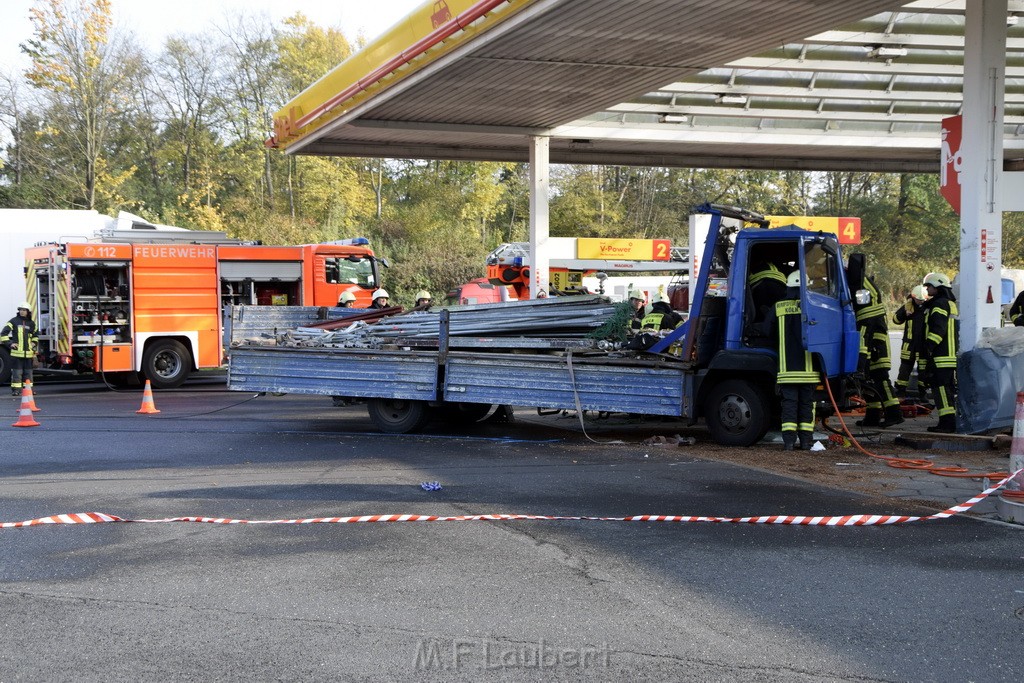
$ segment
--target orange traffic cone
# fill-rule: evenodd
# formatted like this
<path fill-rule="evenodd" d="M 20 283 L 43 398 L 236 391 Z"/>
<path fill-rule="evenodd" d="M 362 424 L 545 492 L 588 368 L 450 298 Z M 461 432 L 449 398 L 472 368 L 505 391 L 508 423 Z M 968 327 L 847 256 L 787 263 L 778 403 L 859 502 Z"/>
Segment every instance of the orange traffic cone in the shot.
<path fill-rule="evenodd" d="M 137 414 L 153 414 L 160 413 L 160 410 L 156 409 L 152 393 L 151 382 L 147 378 L 145 385 L 143 398 L 141 408 L 137 411 Z"/>
<path fill-rule="evenodd" d="M 31 396 L 28 386 L 22 388 L 21 402 L 18 421 L 12 424 L 13 427 L 31 427 L 40 426 L 40 423 L 35 420 L 30 406 Z"/>
<path fill-rule="evenodd" d="M 32 412 L 39 412 L 41 409 L 37 407 L 34 401 L 34 396 L 32 390 L 32 384 L 31 380 L 26 380 L 24 384 L 23 392 L 27 392 L 29 399 L 29 406 Z"/>

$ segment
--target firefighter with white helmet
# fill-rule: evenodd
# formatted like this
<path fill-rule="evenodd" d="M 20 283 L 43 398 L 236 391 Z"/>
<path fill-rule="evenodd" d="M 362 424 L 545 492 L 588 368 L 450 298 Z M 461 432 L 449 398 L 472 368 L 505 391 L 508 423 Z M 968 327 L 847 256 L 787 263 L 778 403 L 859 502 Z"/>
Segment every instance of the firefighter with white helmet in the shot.
<path fill-rule="evenodd" d="M 432 302 L 432 296 L 429 291 L 424 289 L 417 292 L 415 296 L 415 308 L 429 308 Z"/>
<path fill-rule="evenodd" d="M 629 333 L 634 334 L 639 332 L 642 326 L 641 324 L 643 319 L 646 314 L 645 305 L 646 296 L 644 292 L 637 288 L 631 288 L 628 293 L 628 302 L 631 308 L 632 313 L 630 318 Z"/>
<path fill-rule="evenodd" d="M 930 432 L 951 433 L 956 432 L 956 377 L 958 345 L 958 308 L 949 277 L 943 273 L 933 272 L 925 276 L 922 283 L 930 297 L 925 306 L 924 336 L 922 340 L 921 354 L 925 362 L 926 370 L 932 390 L 939 417 L 938 425 L 928 428 Z"/>
<path fill-rule="evenodd" d="M 38 343 L 38 333 L 33 319 L 31 306 L 26 300 L 17 305 L 17 314 L 0 328 L 0 342 L 8 351 L 11 357 L 12 365 L 11 382 L 11 393 L 16 396 L 21 394 L 25 381 L 32 381 L 32 373 L 33 363 Z"/>
<path fill-rule="evenodd" d="M 889 378 L 891 365 L 890 341 L 888 330 L 888 316 L 879 291 L 872 277 L 864 275 L 862 286 L 869 294 L 868 303 L 853 302 L 857 324 L 861 334 L 861 357 L 867 361 L 866 373 L 867 385 L 872 395 L 868 399 L 864 419 L 856 421 L 858 426 L 871 427 L 890 427 L 904 422 L 899 400 L 896 396 Z"/>
<path fill-rule="evenodd" d="M 657 331 L 674 329 L 683 322 L 682 317 L 672 309 L 669 298 L 663 288 L 660 288 L 651 307 L 650 312 L 645 315 L 641 321 L 641 329 Z"/>
<path fill-rule="evenodd" d="M 894 312 L 892 319 L 893 323 L 903 326 L 903 337 L 900 355 L 901 360 L 897 378 L 895 382 L 895 392 L 898 397 L 906 396 L 910 376 L 918 360 L 924 337 L 925 309 L 924 305 L 928 297 L 924 285 L 919 284 L 913 287 L 904 304 Z M 919 383 L 921 383 L 923 372 L 919 372 Z"/>
<path fill-rule="evenodd" d="M 347 290 L 342 292 L 339 298 L 337 307 L 352 308 L 357 299 L 352 290 Z"/>
<path fill-rule="evenodd" d="M 801 449 L 810 449 L 813 441 L 814 413 L 814 390 L 820 378 L 813 365 L 812 357 L 803 341 L 803 327 L 800 291 L 801 274 L 798 270 L 788 274 L 786 292 L 783 299 L 775 303 L 772 330 L 777 343 L 778 361 L 777 382 L 781 396 L 781 422 L 784 450 L 793 450 L 797 445 Z"/>
<path fill-rule="evenodd" d="M 390 296 L 386 289 L 380 288 L 373 292 L 372 297 L 372 302 L 369 308 L 372 309 L 379 309 L 388 308 Z"/>

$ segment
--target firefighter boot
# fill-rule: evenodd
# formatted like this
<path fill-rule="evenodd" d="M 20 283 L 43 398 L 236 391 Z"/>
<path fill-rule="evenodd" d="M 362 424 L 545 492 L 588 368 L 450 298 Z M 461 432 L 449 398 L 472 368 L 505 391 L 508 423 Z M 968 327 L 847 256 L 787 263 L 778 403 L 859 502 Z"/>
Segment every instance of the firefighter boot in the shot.
<path fill-rule="evenodd" d="M 956 433 L 956 428 L 955 415 L 945 415 L 940 416 L 938 424 L 927 428 L 927 432 L 938 433 Z"/>
<path fill-rule="evenodd" d="M 857 420 L 855 424 L 861 427 L 877 427 L 881 426 L 881 421 L 882 413 L 881 408 L 866 408 L 865 417 L 861 420 Z"/>
<path fill-rule="evenodd" d="M 799 431 L 799 450 L 810 450 L 814 443 L 813 432 L 809 431 Z"/>
<path fill-rule="evenodd" d="M 785 431 L 782 433 L 783 443 L 783 451 L 793 451 L 797 438 L 796 432 L 790 431 Z"/>
<path fill-rule="evenodd" d="M 884 427 L 891 427 L 900 424 L 904 422 L 901 406 L 898 404 L 884 408 Z"/>

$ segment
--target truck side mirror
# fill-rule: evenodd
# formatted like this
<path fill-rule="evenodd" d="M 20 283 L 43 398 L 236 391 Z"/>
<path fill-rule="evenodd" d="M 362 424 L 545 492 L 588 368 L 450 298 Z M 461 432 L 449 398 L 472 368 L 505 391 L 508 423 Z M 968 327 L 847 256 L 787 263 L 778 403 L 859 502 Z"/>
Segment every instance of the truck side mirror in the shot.
<path fill-rule="evenodd" d="M 854 300 L 857 305 L 865 305 L 870 303 L 871 299 L 871 295 L 869 291 L 865 289 L 860 289 L 855 292 Z"/>

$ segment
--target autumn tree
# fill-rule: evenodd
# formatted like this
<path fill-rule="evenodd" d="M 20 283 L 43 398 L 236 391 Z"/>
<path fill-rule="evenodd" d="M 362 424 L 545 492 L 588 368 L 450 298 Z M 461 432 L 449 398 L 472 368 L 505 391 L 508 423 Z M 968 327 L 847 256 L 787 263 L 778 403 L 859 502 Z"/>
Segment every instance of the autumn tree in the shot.
<path fill-rule="evenodd" d="M 132 168 L 120 168 L 110 161 L 106 152 L 108 137 L 128 103 L 130 74 L 140 66 L 140 57 L 121 35 L 112 30 L 112 14 L 109 0 L 37 0 L 30 13 L 35 35 L 21 48 L 33 60 L 26 76 L 31 84 L 43 92 L 48 106 L 46 134 L 51 136 L 56 157 L 51 166 L 52 173 L 67 176 L 74 183 L 76 190 L 75 204 L 91 209 L 97 206 L 98 192 L 110 199 L 131 174 Z"/>

